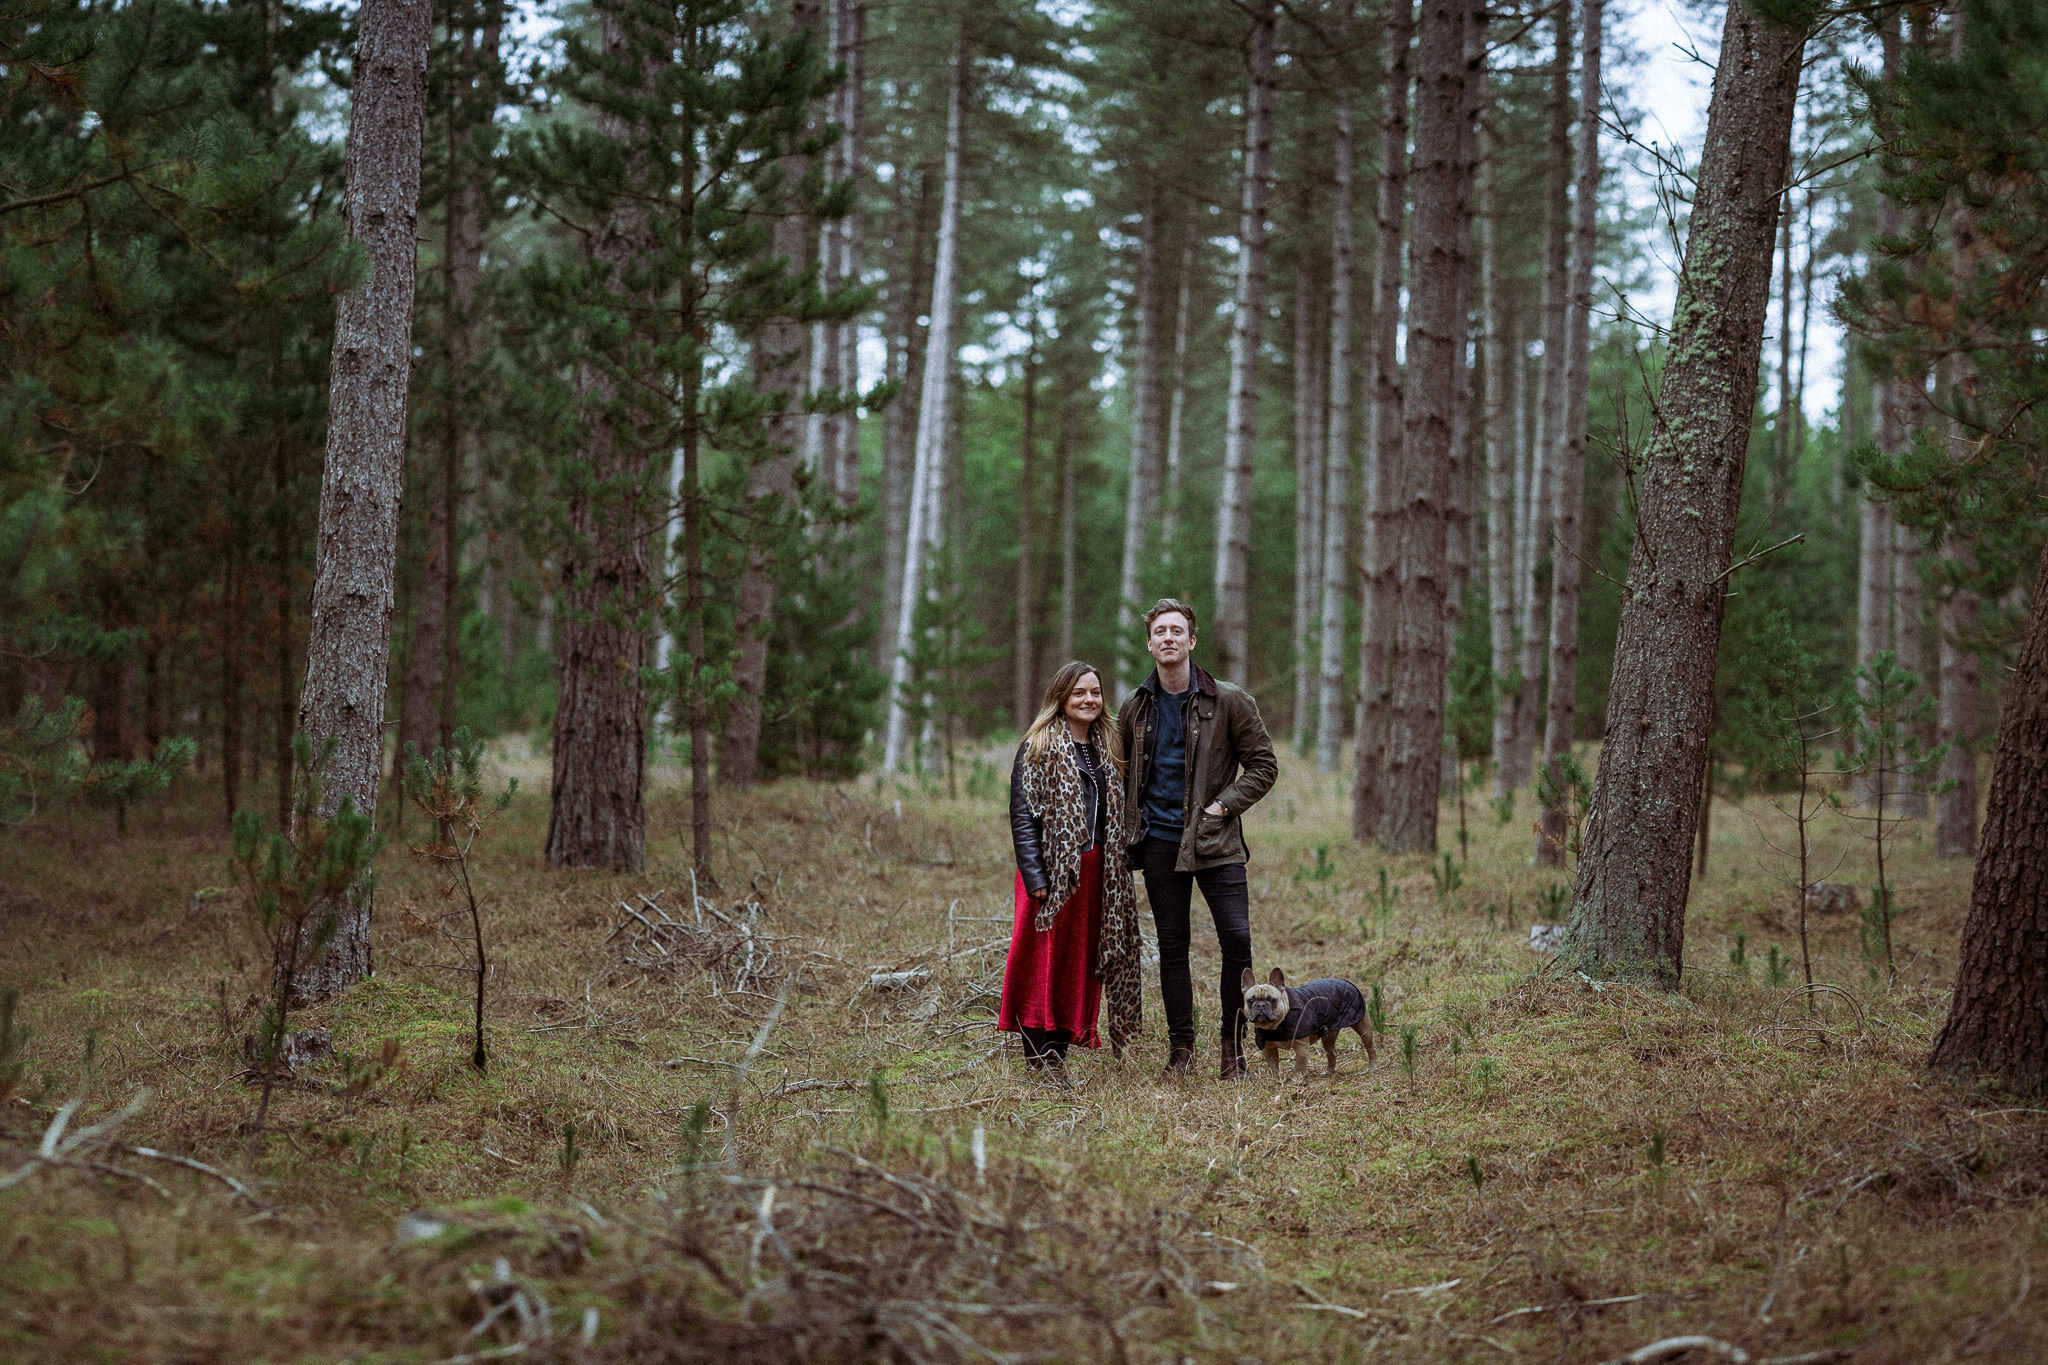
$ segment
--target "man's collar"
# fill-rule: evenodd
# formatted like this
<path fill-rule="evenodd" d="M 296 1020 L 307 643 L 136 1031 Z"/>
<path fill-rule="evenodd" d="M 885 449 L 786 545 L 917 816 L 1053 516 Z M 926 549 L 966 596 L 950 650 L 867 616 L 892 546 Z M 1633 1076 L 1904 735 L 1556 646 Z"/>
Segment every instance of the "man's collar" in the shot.
<path fill-rule="evenodd" d="M 1201 668 L 1190 661 L 1190 689 L 1212 698 L 1218 694 L 1214 678 Z M 1150 691 L 1157 696 L 1176 695 L 1167 693 L 1159 676 L 1156 666 L 1140 686 L 1140 690 Z"/>

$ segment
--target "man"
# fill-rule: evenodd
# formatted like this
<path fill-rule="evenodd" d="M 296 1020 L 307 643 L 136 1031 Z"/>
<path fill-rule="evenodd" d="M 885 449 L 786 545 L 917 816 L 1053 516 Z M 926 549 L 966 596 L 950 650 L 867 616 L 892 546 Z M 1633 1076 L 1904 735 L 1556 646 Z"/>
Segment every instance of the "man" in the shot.
<path fill-rule="evenodd" d="M 1188 958 L 1192 890 L 1199 885 L 1215 925 L 1222 958 L 1218 997 L 1222 1078 L 1235 1080 L 1244 1076 L 1241 973 L 1252 965 L 1242 813 L 1269 792 L 1277 775 L 1276 758 L 1254 698 L 1193 665 L 1197 617 L 1192 607 L 1173 599 L 1159 599 L 1145 615 L 1146 647 L 1157 667 L 1120 710 L 1119 729 L 1126 761 L 1126 829 L 1133 832 L 1129 864 L 1141 873 L 1157 928 L 1162 999 L 1168 1028 L 1168 1077 L 1187 1075 L 1194 1061 L 1194 1010 Z"/>

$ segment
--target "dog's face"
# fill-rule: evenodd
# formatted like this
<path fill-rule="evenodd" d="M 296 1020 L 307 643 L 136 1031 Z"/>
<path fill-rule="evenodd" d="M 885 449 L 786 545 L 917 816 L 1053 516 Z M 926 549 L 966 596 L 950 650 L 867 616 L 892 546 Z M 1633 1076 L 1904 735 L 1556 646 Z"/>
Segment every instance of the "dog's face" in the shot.
<path fill-rule="evenodd" d="M 1246 1017 L 1249 1024 L 1255 1027 L 1270 1028 L 1278 1025 L 1286 1018 L 1289 1008 L 1284 975 L 1280 969 L 1274 967 L 1265 983 L 1257 983 L 1251 969 L 1247 968 L 1242 972 L 1241 983 Z"/>

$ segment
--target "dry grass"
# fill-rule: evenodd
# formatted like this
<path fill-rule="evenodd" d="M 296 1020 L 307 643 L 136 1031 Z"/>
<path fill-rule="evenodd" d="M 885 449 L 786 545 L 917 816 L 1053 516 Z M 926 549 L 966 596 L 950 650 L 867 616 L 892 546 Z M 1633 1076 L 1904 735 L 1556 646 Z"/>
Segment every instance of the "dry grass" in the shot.
<path fill-rule="evenodd" d="M 278 1096 L 261 1160 L 248 1165 L 242 1052 L 266 961 L 201 799 L 133 816 L 126 841 L 90 817 L 11 835 L 0 892 L 1 984 L 18 987 L 30 1038 L 21 1090 L 0 1109 L 0 1180 L 30 1162 L 66 1101 L 70 1140 L 150 1091 L 140 1110 L 0 1190 L 0 1357 L 11 1360 L 876 1359 L 1608 1360 L 1668 1338 L 1702 1334 L 1762 1359 L 2009 1360 L 2048 1357 L 2045 1115 L 1929 1083 L 1918 1068 L 1945 1008 L 1968 883 L 1910 828 L 1889 855 L 1899 880 L 1898 981 L 1874 981 L 1844 916 L 1816 925 L 1816 1006 L 1800 988 L 1792 872 L 1767 803 L 1719 811 L 1712 875 L 1694 888 L 1685 991 L 1669 997 L 1536 975 L 1526 929 L 1553 874 L 1528 866 L 1529 795 L 1508 821 L 1469 801 L 1470 853 L 1452 890 L 1424 858 L 1387 859 L 1349 844 L 1340 782 L 1296 763 L 1250 825 L 1258 965 L 1379 983 L 1389 1023 L 1375 1066 L 1347 1047 L 1335 1079 L 1162 1083 L 1157 995 L 1147 999 L 1150 1040 L 1127 1062 L 1077 1056 L 1073 1091 L 1032 1082 L 990 1026 L 1008 908 L 1008 845 L 997 801 L 788 784 L 718 801 L 720 886 L 697 905 L 681 862 L 685 798 L 663 788 L 653 811 L 657 866 L 642 877 L 555 873 L 538 860 L 545 798 L 523 794 L 476 852 L 490 950 L 488 1074 L 470 1068 L 466 931 L 426 870 L 389 850 L 380 868 L 377 978 L 297 1021 L 332 1029 L 339 1057 Z M 1868 881 L 1861 830 L 1839 823 L 1840 880 Z M 870 973 L 915 969 L 923 984 L 880 990 Z"/>

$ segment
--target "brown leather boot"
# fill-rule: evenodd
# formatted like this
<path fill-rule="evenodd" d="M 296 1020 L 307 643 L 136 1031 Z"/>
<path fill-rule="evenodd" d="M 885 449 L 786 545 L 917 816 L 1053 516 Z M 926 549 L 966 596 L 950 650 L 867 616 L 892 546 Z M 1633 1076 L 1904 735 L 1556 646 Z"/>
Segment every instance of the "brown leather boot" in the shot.
<path fill-rule="evenodd" d="M 1174 1080 L 1185 1078 L 1192 1073 L 1195 1058 L 1194 1049 L 1190 1046 L 1175 1044 L 1170 1046 L 1170 1054 L 1162 1074 L 1163 1079 Z"/>
<path fill-rule="evenodd" d="M 1222 1080 L 1231 1081 L 1244 1079 L 1246 1072 L 1241 1042 L 1227 1039 L 1220 1043 L 1220 1066 L 1219 1075 Z"/>

